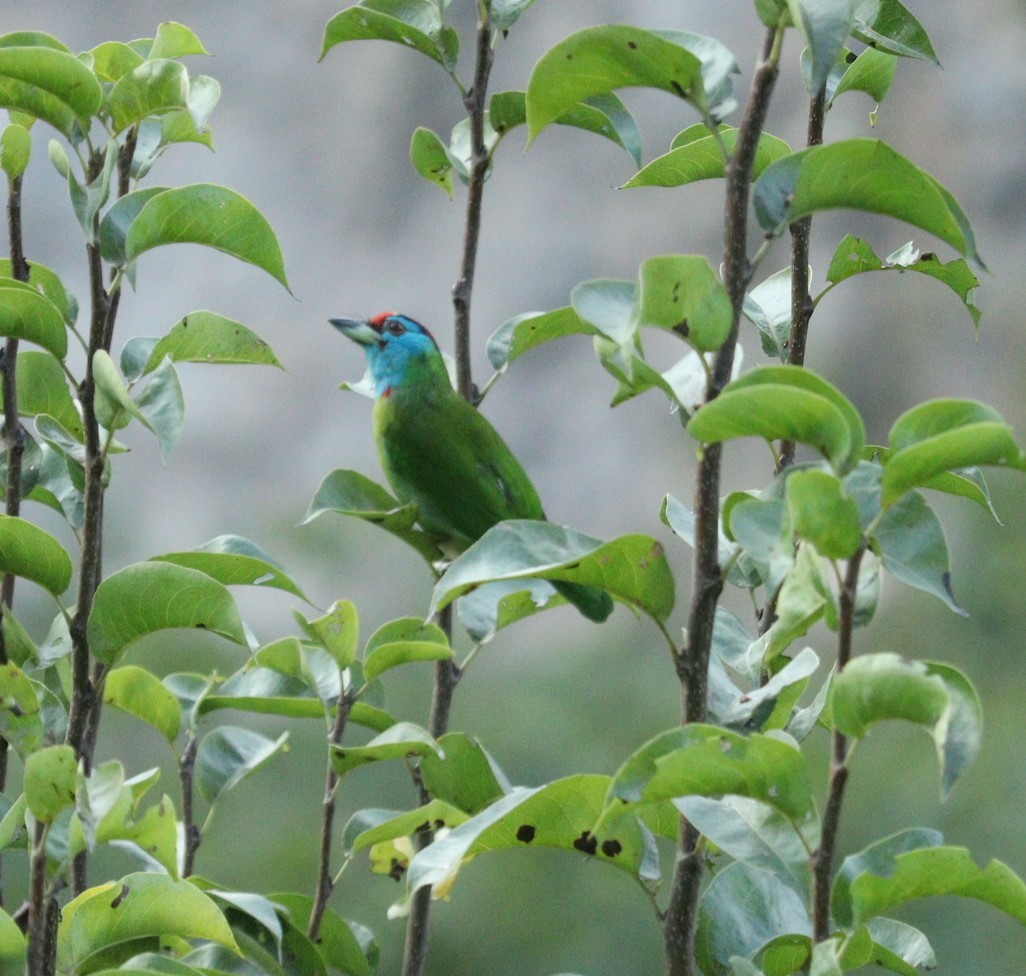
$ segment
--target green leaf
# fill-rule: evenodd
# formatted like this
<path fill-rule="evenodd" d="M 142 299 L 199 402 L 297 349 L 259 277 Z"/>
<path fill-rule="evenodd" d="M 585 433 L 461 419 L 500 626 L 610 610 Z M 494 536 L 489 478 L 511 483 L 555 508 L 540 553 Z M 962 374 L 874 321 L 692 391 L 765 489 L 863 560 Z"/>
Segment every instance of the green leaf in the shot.
<path fill-rule="evenodd" d="M 250 585 L 279 589 L 306 600 L 305 596 L 296 584 L 268 553 L 252 541 L 236 535 L 223 535 L 214 538 L 193 550 L 174 552 L 152 557 L 153 561 L 171 563 L 200 571 L 224 585 Z"/>
<path fill-rule="evenodd" d="M 814 470 L 795 471 L 786 480 L 786 496 L 793 530 L 796 535 L 811 542 L 824 557 L 831 559 L 847 559 L 855 553 L 862 541 L 862 533 L 859 511 L 855 503 L 845 492 L 839 479 L 830 472 Z"/>
<path fill-rule="evenodd" d="M 185 628 L 212 631 L 240 645 L 246 645 L 244 629 L 232 596 L 224 586 L 197 570 L 167 563 L 147 562 L 125 567 L 101 582 L 96 592 L 87 632 L 91 651 L 102 663 L 113 664 L 121 657 L 129 645 L 144 636 L 161 630 Z"/>
<path fill-rule="evenodd" d="M 486 350 L 490 362 L 497 371 L 502 371 L 514 360 L 537 346 L 552 340 L 578 334 L 597 335 L 600 331 L 582 319 L 570 306 L 545 313 L 528 313 L 517 316 L 503 324 L 488 340 Z"/>
<path fill-rule="evenodd" d="M 811 890 L 811 874 L 807 845 L 815 847 L 818 842 L 816 835 L 818 826 L 813 818 L 801 832 L 778 812 L 763 803 L 740 796 L 728 796 L 719 800 L 697 795 L 678 798 L 674 804 L 700 832 L 729 856 L 754 868 L 769 872 L 804 899 Z"/>
<path fill-rule="evenodd" d="M 123 267 L 128 263 L 129 259 L 126 253 L 126 241 L 131 227 L 146 203 L 159 194 L 166 192 L 168 188 L 159 185 L 133 191 L 121 197 L 109 207 L 100 222 L 99 235 L 101 254 L 105 261 L 117 267 Z"/>
<path fill-rule="evenodd" d="M 641 535 L 624 536 L 607 543 L 584 535 L 566 527 L 533 520 L 510 520 L 494 526 L 452 563 L 435 586 L 430 612 L 435 612 L 483 583 L 499 580 L 534 578 L 557 580 L 598 587 L 660 621 L 665 620 L 674 605 L 673 578 L 660 544 L 652 538 Z"/>
<path fill-rule="evenodd" d="M 443 754 L 426 753 L 420 759 L 420 770 L 423 782 L 430 795 L 470 814 L 476 813 L 509 792 L 511 788 L 505 775 L 492 757 L 477 740 L 462 733 L 448 733 L 437 740 Z"/>
<path fill-rule="evenodd" d="M 760 436 L 767 440 L 787 439 L 810 445 L 826 457 L 841 475 L 851 469 L 860 460 L 865 441 L 865 431 L 860 417 L 848 400 L 829 383 L 802 366 L 757 367 L 730 383 L 716 399 L 702 407 L 689 421 L 687 428 L 701 442 L 714 443 L 742 436 Z"/>
<path fill-rule="evenodd" d="M 939 64 L 929 38 L 919 22 L 898 0 L 856 0 L 854 7 L 854 18 L 853 33 L 866 44 L 895 55 L 917 58 Z"/>
<path fill-rule="evenodd" d="M 119 133 L 147 117 L 187 107 L 189 84 L 188 73 L 184 66 L 174 60 L 158 59 L 145 61 L 119 79 L 113 87 L 109 96 L 109 103 L 115 133 Z"/>
<path fill-rule="evenodd" d="M 792 273 L 790 266 L 771 275 L 744 296 L 742 312 L 758 329 L 763 351 L 768 355 L 774 356 L 786 363 L 792 323 L 791 291 L 792 283 Z"/>
<path fill-rule="evenodd" d="M 269 667 L 247 667 L 204 696 L 198 704 L 198 713 L 202 715 L 220 709 L 230 708 L 253 713 L 279 715 L 296 718 L 324 718 L 327 709 L 316 689 L 303 679 L 285 674 Z"/>
<path fill-rule="evenodd" d="M 40 414 L 47 414 L 54 418 L 66 429 L 81 435 L 82 423 L 69 389 L 67 379 L 59 361 L 49 353 L 32 350 L 19 350 L 17 361 L 18 408 L 22 417 L 34 417 Z"/>
<path fill-rule="evenodd" d="M 0 514 L 0 571 L 30 580 L 40 585 L 55 596 L 62 594 L 69 586 L 72 572 L 71 560 L 66 551 L 53 536 L 29 522 L 17 517 Z"/>
<path fill-rule="evenodd" d="M 1019 461 L 1020 451 L 1012 435 L 1012 430 L 996 411 L 984 404 L 969 400 L 941 399 L 926 402 L 910 409 L 896 420 L 890 431 L 889 440 L 893 453 L 886 458 L 882 479 L 884 508 L 892 505 L 913 488 L 926 486 L 937 475 L 956 469 L 982 465 L 1012 465 Z"/>
<path fill-rule="evenodd" d="M 205 735 L 199 745 L 196 758 L 196 783 L 199 793 L 213 806 L 242 780 L 283 748 L 288 738 L 287 732 L 274 740 L 248 729 L 221 725 Z"/>
<path fill-rule="evenodd" d="M 931 970 L 936 968 L 937 961 L 929 942 L 923 933 L 911 926 L 893 919 L 877 917 L 869 921 L 868 926 L 874 944 L 873 949 L 878 965 L 904 976 L 919 976 L 921 970 Z"/>
<path fill-rule="evenodd" d="M 341 776 L 360 766 L 377 761 L 405 758 L 410 755 L 421 755 L 440 752 L 440 746 L 428 732 L 412 723 L 402 722 L 395 724 L 363 746 L 349 747 L 331 746 L 331 762 L 336 773 Z"/>
<path fill-rule="evenodd" d="M 24 760 L 39 749 L 43 741 L 44 730 L 39 701 L 33 682 L 15 664 L 7 663 L 0 666 L 0 733 Z M 7 610 L 4 614 L 4 623 L 6 628 L 11 612 Z"/>
<path fill-rule="evenodd" d="M 0 134 L 0 167 L 11 182 L 22 175 L 27 167 L 31 153 L 31 136 L 25 126 L 13 123 L 6 126 Z"/>
<path fill-rule="evenodd" d="M 321 59 L 335 46 L 344 42 L 359 40 L 384 40 L 402 44 L 431 58 L 451 72 L 454 68 L 458 49 L 458 39 L 454 30 L 443 25 L 439 5 L 433 0 L 363 0 L 358 4 L 348 8 L 331 18 L 326 25 L 322 45 Z"/>
<path fill-rule="evenodd" d="M 474 590 L 460 598 L 456 605 L 458 617 L 475 643 L 483 644 L 492 640 L 500 630 L 551 606 L 560 605 L 567 601 L 546 580 L 511 580 L 489 583 Z"/>
<path fill-rule="evenodd" d="M 67 332 L 63 315 L 57 306 L 34 287 L 11 278 L 0 278 L 0 335 L 29 341 L 49 351 L 61 361 L 67 355 Z"/>
<path fill-rule="evenodd" d="M 92 244 L 96 243 L 97 237 L 96 217 L 101 207 L 106 203 L 109 196 L 111 181 L 116 165 L 118 154 L 116 141 L 112 140 L 107 144 L 103 165 L 91 180 L 84 185 L 79 182 L 73 171 L 69 167 L 67 175 L 68 187 L 73 209 L 88 243 Z"/>
<path fill-rule="evenodd" d="M 365 681 L 372 681 L 391 668 L 410 662 L 452 660 L 453 652 L 443 631 L 433 625 L 426 625 L 421 621 L 411 617 L 385 626 L 390 629 L 387 637 L 379 637 L 381 629 L 369 641 L 363 663 Z"/>
<path fill-rule="evenodd" d="M 26 960 L 26 941 L 25 936 L 19 926 L 7 912 L 0 910 L 0 973 L 4 976 L 16 976 L 24 971 Z"/>
<path fill-rule="evenodd" d="M 193 55 L 208 55 L 209 53 L 195 33 L 183 24 L 171 21 L 167 21 L 159 24 L 153 43 L 147 55 L 148 60 L 160 58 L 176 58 Z"/>
<path fill-rule="evenodd" d="M 852 0 L 787 0 L 793 21 L 800 31 L 812 55 L 812 66 L 809 89 L 813 93 L 819 92 L 825 85 L 829 74 L 842 50 L 852 25 Z"/>
<path fill-rule="evenodd" d="M 100 85 L 90 69 L 70 52 L 46 46 L 17 47 L 3 46 L 0 50 L 0 107 L 21 112 L 49 123 L 70 139 L 78 128 L 82 133 L 89 130 L 89 122 L 99 109 L 102 96 Z"/>
<path fill-rule="evenodd" d="M 524 12 L 533 4 L 536 0 L 492 0 L 491 7 L 491 20 L 493 29 L 500 31 L 508 31 Z"/>
<path fill-rule="evenodd" d="M 877 256 L 870 245 L 863 239 L 847 234 L 835 251 L 827 273 L 827 280 L 835 284 L 857 274 L 875 271 L 913 271 L 938 280 L 954 292 L 964 304 L 977 331 L 982 312 L 975 304 L 974 293 L 980 282 L 963 259 L 957 259 L 944 264 L 932 253 L 922 254 L 910 243 L 882 260 Z"/>
<path fill-rule="evenodd" d="M 143 63 L 144 57 L 127 44 L 121 42 L 109 41 L 98 45 L 89 51 L 93 61 L 93 69 L 96 76 L 101 82 L 115 83 L 123 76 Z"/>
<path fill-rule="evenodd" d="M 872 537 L 872 542 L 886 569 L 904 583 L 937 596 L 953 611 L 963 616 L 967 615 L 956 601 L 952 591 L 948 552 L 942 528 L 936 516 L 919 493 L 912 491 L 891 506 L 875 528 Z"/>
<path fill-rule="evenodd" d="M 211 184 L 194 184 L 157 193 L 146 200 L 129 228 L 125 242 L 126 259 L 130 261 L 154 247 L 175 243 L 195 243 L 214 248 L 262 269 L 288 288 L 282 255 L 275 235 L 265 217 L 243 196 L 228 188 Z"/>
<path fill-rule="evenodd" d="M 343 830 L 342 843 L 348 858 L 360 851 L 378 844 L 434 830 L 455 827 L 469 819 L 468 813 L 437 799 L 413 810 L 402 812 L 382 810 L 363 810 L 354 815 Z"/>
<path fill-rule="evenodd" d="M 874 98 L 878 103 L 883 101 L 889 91 L 897 72 L 897 60 L 893 55 L 868 47 L 848 64 L 838 83 L 831 100 L 848 91 L 862 91 Z"/>
<path fill-rule="evenodd" d="M 833 679 L 829 700 L 832 725 L 844 734 L 862 739 L 876 722 L 892 719 L 902 719 L 927 727 L 935 742 L 942 774 L 942 798 L 946 798 L 955 782 L 978 755 L 982 734 L 982 709 L 974 688 L 961 672 L 947 665 L 910 660 L 891 653 L 875 653 L 856 657 Z"/>
<path fill-rule="evenodd" d="M 96 406 L 97 418 L 102 425 L 110 431 L 125 427 L 134 417 L 155 433 L 153 425 L 133 399 L 117 367 L 107 352 L 102 349 L 97 349 L 93 356 L 92 373 L 96 388 Z"/>
<path fill-rule="evenodd" d="M 440 187 L 449 197 L 453 197 L 452 165 L 446 147 L 436 133 L 426 127 L 418 127 L 411 138 L 410 151 L 410 158 L 416 172 L 429 182 Z"/>
<path fill-rule="evenodd" d="M 113 670 L 108 674 L 104 686 L 104 702 L 138 718 L 154 727 L 172 743 L 177 737 L 180 726 L 180 709 L 176 697 L 148 670 L 134 666 L 125 666 Z"/>
<path fill-rule="evenodd" d="M 887 838 L 846 859 L 835 880 L 832 901 L 835 917 L 847 929 L 858 927 L 880 914 L 919 898 L 940 895 L 958 895 L 989 904 L 1026 925 L 1026 884 L 1000 861 L 991 860 L 984 869 L 977 867 L 966 848 L 940 846 L 942 837 L 934 831 L 915 829 Z"/>
<path fill-rule="evenodd" d="M 634 118 L 618 96 L 611 92 L 605 92 L 591 97 L 571 107 L 554 120 L 554 124 L 574 127 L 603 136 L 627 151 L 638 166 L 641 162 L 641 136 Z M 526 92 L 507 91 L 494 94 L 489 103 L 489 120 L 494 130 L 501 136 L 518 126 L 526 123 Z"/>
<path fill-rule="evenodd" d="M 746 732 L 769 728 L 779 728 L 786 724 L 794 704 L 804 691 L 810 677 L 819 667 L 819 658 L 811 648 L 805 647 L 771 677 L 756 688 L 743 691 L 731 682 L 722 668 L 714 665 L 710 680 L 710 718 L 718 724 L 740 732 Z"/>
<path fill-rule="evenodd" d="M 624 188 L 644 186 L 675 187 L 702 180 L 725 177 L 726 168 L 724 149 L 732 153 L 736 144 L 737 129 L 727 126 L 722 126 L 718 137 L 712 134 L 706 125 L 699 123 L 685 130 L 675 138 L 669 152 L 652 160 L 624 184 Z M 771 162 L 792 152 L 787 143 L 767 133 L 763 133 L 757 147 L 753 170 L 753 179 L 757 179 Z"/>
<path fill-rule="evenodd" d="M 295 618 L 306 635 L 325 649 L 332 657 L 340 669 L 348 668 L 356 659 L 359 635 L 358 615 L 355 606 L 349 601 L 341 600 L 332 604 L 325 615 L 311 621 L 294 611 Z"/>
<path fill-rule="evenodd" d="M 30 267 L 28 284 L 50 300 L 58 309 L 68 325 L 73 325 L 77 318 L 78 306 L 76 299 L 67 292 L 59 276 L 52 269 L 33 261 Z M 13 278 L 12 264 L 9 258 L 0 258 L 0 280 Z"/>
<path fill-rule="evenodd" d="M 326 965 L 352 976 L 373 976 L 376 969 L 373 961 L 376 957 L 377 946 L 372 943 L 365 947 L 361 935 L 367 931 L 356 923 L 349 923 L 329 907 L 325 910 L 318 938 L 314 945 Z M 294 893 L 274 893 L 268 896 L 271 901 L 285 908 L 294 924 L 305 931 L 308 926 L 313 904 L 312 898 Z"/>
<path fill-rule="evenodd" d="M 178 376 L 170 359 L 165 359 L 157 369 L 151 373 L 142 392 L 136 401 L 140 411 L 147 419 L 150 425 L 157 435 L 162 456 L 166 458 L 177 442 L 184 419 L 184 398 Z"/>
<path fill-rule="evenodd" d="M 57 745 L 44 748 L 30 754 L 25 758 L 24 788 L 28 809 L 37 820 L 50 824 L 64 810 L 74 805 L 78 774 L 78 760 L 72 747 L 64 745 Z"/>
<path fill-rule="evenodd" d="M 714 351 L 722 345 L 730 331 L 732 320 L 731 302 L 706 257 L 669 255 L 647 259 L 639 270 L 636 317 L 638 326 L 653 326 L 674 331 L 700 351 Z"/>
<path fill-rule="evenodd" d="M 570 36 L 546 52 L 532 70 L 526 93 L 526 110 L 529 132 L 532 140 L 547 126 L 555 121 L 575 104 L 595 95 L 626 87 L 653 87 L 679 96 L 702 108 L 706 100 L 702 77 L 702 63 L 696 55 L 671 39 L 654 32 L 624 25 L 587 28 Z"/>
<path fill-rule="evenodd" d="M 884 143 L 869 139 L 851 139 L 805 149 L 772 163 L 754 185 L 753 203 L 759 222 L 768 231 L 778 235 L 789 224 L 823 210 L 846 208 L 884 214 L 905 221 L 930 232 L 982 266 L 968 218 L 955 199 L 939 182 Z M 894 193 L 894 187 L 902 187 L 902 193 Z"/>
<path fill-rule="evenodd" d="M 186 881 L 177 881 L 165 874 L 140 872 L 88 889 L 64 906 L 58 930 L 58 965 L 62 970 L 87 971 L 89 957 L 119 945 L 128 948 L 133 941 L 143 937 L 197 939 L 210 940 L 238 952 L 238 948 L 227 922 L 217 905 L 194 885 Z"/>
<path fill-rule="evenodd" d="M 735 957 L 752 958 L 766 945 L 779 937 L 788 935 L 811 936 L 812 926 L 804 900 L 773 874 L 752 865 L 738 862 L 731 864 L 719 871 L 703 894 L 699 906 L 698 926 L 695 937 L 695 955 L 704 973 L 727 976 L 733 971 L 729 961 Z"/>
<path fill-rule="evenodd" d="M 332 472 L 322 481 L 301 524 L 305 524 L 325 512 L 333 511 L 377 524 L 418 551 L 427 562 L 432 563 L 444 557 L 434 537 L 415 527 L 420 512 L 414 503 L 403 505 L 380 485 L 356 471 L 339 469 Z"/>
<path fill-rule="evenodd" d="M 143 374 L 151 372 L 167 357 L 176 362 L 270 365 L 283 368 L 270 346 L 262 339 L 242 324 L 213 312 L 201 310 L 192 313 L 179 321 L 165 337 L 155 341 L 142 370 Z"/>
<path fill-rule="evenodd" d="M 552 847 L 597 858 L 647 882 L 656 881 L 658 869 L 651 837 L 633 816 L 618 817 L 608 822 L 608 832 L 601 835 L 593 833 L 609 783 L 609 777 L 597 775 L 576 775 L 530 789 L 519 788 L 504 796 L 418 853 L 409 865 L 407 896 L 424 886 L 449 881 L 466 860 L 489 851 L 527 847 Z"/>
<path fill-rule="evenodd" d="M 690 795 L 717 796 L 734 794 L 760 800 L 794 820 L 802 821 L 812 809 L 808 772 L 804 757 L 793 742 L 777 733 L 745 736 L 714 726 L 695 723 L 661 733 L 633 753 L 621 766 L 611 783 L 607 807 L 620 803 L 651 803 Z"/>

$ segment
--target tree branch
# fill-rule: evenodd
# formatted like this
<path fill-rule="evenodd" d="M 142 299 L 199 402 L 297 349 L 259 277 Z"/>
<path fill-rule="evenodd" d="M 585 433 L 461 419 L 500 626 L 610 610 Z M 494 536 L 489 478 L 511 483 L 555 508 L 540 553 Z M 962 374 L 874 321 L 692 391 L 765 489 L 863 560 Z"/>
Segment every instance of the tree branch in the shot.
<path fill-rule="evenodd" d="M 768 31 L 760 60 L 755 72 L 738 131 L 735 150 L 727 168 L 724 243 L 724 284 L 731 301 L 733 314 L 730 334 L 716 355 L 704 399 L 711 402 L 728 383 L 732 373 L 743 300 L 750 273 L 747 251 L 748 209 L 751 178 L 756 151 L 778 73 L 783 28 Z M 682 722 L 702 722 L 707 715 L 708 669 L 715 613 L 723 582 L 718 560 L 719 492 L 722 449 L 720 444 L 706 445 L 697 469 L 695 548 L 693 567 L 693 593 L 689 612 L 687 645 L 678 660 L 678 675 L 682 682 Z M 702 865 L 696 855 L 699 832 L 682 819 L 677 858 L 663 930 L 668 973 L 672 976 L 691 976 L 694 972 L 694 936 Z"/>
<path fill-rule="evenodd" d="M 813 882 L 813 920 L 814 940 L 819 943 L 830 937 L 830 899 L 833 865 L 839 829 L 841 809 L 848 773 L 846 762 L 848 750 L 847 738 L 835 729 L 832 736 L 831 767 L 827 799 L 822 820 L 820 844 L 812 860 Z M 849 560 L 839 596 L 837 673 L 841 673 L 850 660 L 852 653 L 854 622 L 859 574 L 865 548 L 864 543 Z"/>
<path fill-rule="evenodd" d="M 329 745 L 324 798 L 322 804 L 322 820 L 318 875 L 314 901 L 308 925 L 308 937 L 313 942 L 317 942 L 327 903 L 333 888 L 331 861 L 334 818 L 336 811 L 336 794 L 339 778 L 332 765 L 331 746 L 341 745 L 352 703 L 349 692 L 343 687 L 338 696 L 336 715 L 328 736 Z"/>
<path fill-rule="evenodd" d="M 195 821 L 194 804 L 194 775 L 198 741 L 191 728 L 187 733 L 187 739 L 179 765 L 179 778 L 181 790 L 182 818 L 184 845 L 182 864 L 182 878 L 188 878 L 193 874 L 196 854 L 201 842 L 201 832 Z"/>

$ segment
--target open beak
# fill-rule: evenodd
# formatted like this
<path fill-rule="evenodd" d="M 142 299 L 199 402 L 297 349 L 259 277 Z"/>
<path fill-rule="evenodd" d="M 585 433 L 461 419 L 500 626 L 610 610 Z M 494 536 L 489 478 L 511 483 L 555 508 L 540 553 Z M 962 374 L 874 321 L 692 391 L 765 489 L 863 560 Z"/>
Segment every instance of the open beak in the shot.
<path fill-rule="evenodd" d="M 381 334 L 368 322 L 363 320 L 346 318 L 330 318 L 328 322 L 351 340 L 362 345 L 372 345 L 381 341 Z"/>

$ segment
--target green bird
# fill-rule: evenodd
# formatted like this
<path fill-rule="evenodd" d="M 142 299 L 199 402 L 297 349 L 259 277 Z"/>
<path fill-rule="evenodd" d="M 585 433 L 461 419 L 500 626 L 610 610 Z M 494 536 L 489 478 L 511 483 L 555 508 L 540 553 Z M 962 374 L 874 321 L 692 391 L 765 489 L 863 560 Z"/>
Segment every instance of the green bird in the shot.
<path fill-rule="evenodd" d="M 447 541 L 460 552 L 500 521 L 511 519 L 546 519 L 537 493 L 528 476 L 493 426 L 452 387 L 439 346 L 426 328 L 405 315 L 386 311 L 367 320 L 333 318 L 328 321 L 348 338 L 364 347 L 375 389 L 374 433 L 384 471 L 399 500 L 418 504 L 420 526 Z M 611 597 L 598 588 L 554 580 L 551 584 L 589 620 L 604 621 L 614 608 Z"/>

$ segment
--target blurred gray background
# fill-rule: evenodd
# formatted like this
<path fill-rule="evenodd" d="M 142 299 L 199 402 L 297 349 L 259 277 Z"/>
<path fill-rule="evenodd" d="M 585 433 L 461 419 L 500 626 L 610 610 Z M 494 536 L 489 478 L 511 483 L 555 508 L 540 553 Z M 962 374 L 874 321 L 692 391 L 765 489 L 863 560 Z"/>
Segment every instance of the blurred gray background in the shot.
<path fill-rule="evenodd" d="M 215 75 L 224 92 L 212 119 L 216 153 L 188 145 L 170 150 L 148 178 L 153 183 L 216 182 L 239 189 L 264 212 L 280 237 L 294 298 L 263 273 L 214 252 L 187 246 L 149 252 L 139 262 L 137 291 L 123 296 L 115 347 L 136 335 L 162 335 L 185 314 L 204 307 L 239 320 L 269 340 L 287 369 L 181 366 L 188 420 L 167 465 L 142 430 L 125 431 L 132 453 L 118 458 L 109 500 L 106 570 L 231 532 L 252 538 L 282 560 L 319 606 L 347 597 L 360 608 L 364 634 L 395 616 L 423 613 L 431 588 L 427 573 L 397 541 L 362 524 L 330 517 L 296 528 L 322 476 L 339 466 L 381 477 L 370 434 L 370 402 L 337 389 L 363 372 L 362 355 L 326 325 L 328 316 L 399 309 L 423 321 L 451 349 L 451 290 L 460 257 L 464 196 L 451 202 L 412 172 L 407 145 L 416 125 L 446 133 L 463 115 L 455 90 L 439 66 L 397 45 L 358 42 L 336 48 L 318 65 L 323 25 L 344 5 L 334 1 L 270 2 L 34 0 L 0 9 L 0 31 L 44 29 L 76 50 L 152 34 L 160 20 L 179 20 L 196 31 L 214 57 L 190 60 L 190 71 Z M 985 311 L 978 341 L 965 310 L 947 289 L 920 276 L 866 275 L 831 292 L 814 318 L 808 363 L 841 386 L 861 410 L 876 443 L 903 409 L 934 395 L 968 396 L 988 401 L 1024 430 L 1022 312 L 1026 71 L 1026 9 L 1020 0 L 938 5 L 909 3 L 930 34 L 944 69 L 904 60 L 874 132 L 939 178 L 968 210 L 989 271 L 976 298 Z M 1026 743 L 1023 736 L 1022 554 L 1026 531 L 1020 481 L 993 479 L 1002 527 L 976 508 L 937 500 L 951 547 L 955 590 L 971 617 L 955 618 L 937 601 L 888 581 L 882 612 L 857 647 L 951 661 L 966 671 L 981 691 L 988 723 L 982 757 L 941 807 L 932 744 L 919 730 L 882 727 L 858 750 L 843 820 L 845 853 L 906 825 L 935 826 L 982 861 L 996 856 L 1026 874 Z M 506 139 L 486 191 L 483 238 L 473 307 L 475 379 L 488 378 L 485 339 L 514 314 L 563 306 L 576 282 L 593 277 L 633 278 L 642 259 L 663 252 L 699 252 L 720 263 L 722 194 L 713 182 L 674 190 L 616 190 L 634 172 L 630 158 L 612 144 L 572 129 L 552 128 L 525 154 L 522 130 Z M 678 692 L 659 635 L 622 609 L 600 629 L 564 608 L 506 631 L 482 653 L 458 691 L 452 727 L 478 735 L 516 782 L 532 784 L 577 771 L 612 772 L 632 748 L 677 720 Z M 664 493 L 690 498 L 695 448 L 657 393 L 609 411 L 613 386 L 584 338 L 551 345 L 521 359 L 493 390 L 484 408 L 533 476 L 551 518 L 603 537 L 639 531 L 664 539 L 681 587 L 673 625 L 682 623 L 691 555 L 658 521 Z M 662 942 L 646 900 L 624 876 L 553 851 L 484 857 L 463 872 L 450 904 L 436 906 L 431 973 L 659 972 Z M 312 890 L 323 760 L 321 726 L 293 722 L 293 748 L 236 791 L 215 819 L 197 870 L 228 886 Z M 491 90 L 524 87 L 532 63 L 559 39 L 586 25 L 618 21 L 711 34 L 732 47 L 743 69 L 736 88 L 743 98 L 763 32 L 749 2 L 593 0 L 576 4 L 540 0 L 499 49 Z M 951 899 L 918 905 L 901 916 L 928 931 L 945 973 L 1013 975 L 1026 971 L 1026 935 L 1015 923 L 976 903 Z M 56 269 L 83 303 L 87 294 L 81 235 L 39 129 L 25 193 L 27 255 Z M 383 915 L 399 888 L 367 873 L 361 860 L 344 875 L 332 905 L 378 931 L 384 972 L 395 972 L 403 928 Z M 845 231 L 864 232 L 883 255 L 912 240 L 950 260 L 946 247 L 893 222 L 840 213 L 816 218 L 813 235 L 816 282 Z M 641 125 L 648 161 L 697 118 L 685 104 L 660 93 L 622 92 Z M 222 644 L 153 640 L 129 656 L 156 669 L 234 670 L 243 658 Z M 806 97 L 797 78 L 798 38 L 790 34 L 768 129 L 798 146 L 804 141 Z M 133 773 L 164 758 L 159 740 L 137 725 L 109 714 L 101 754 L 125 757 Z M 408 805 L 411 789 L 395 769 L 372 770 L 351 777 L 342 817 L 364 805 Z M 291 599 L 263 591 L 238 595 L 248 620 L 263 641 L 291 632 Z M 759 487 L 770 475 L 769 454 L 747 442 L 730 449 L 726 487 Z M 394 713 L 425 722 L 430 681 L 425 671 L 398 676 L 390 690 Z M 844 95 L 828 118 L 827 139 L 871 134 L 867 96 Z M 753 328 L 742 336 L 748 365 L 764 360 Z M 815 631 L 808 640 L 829 663 L 831 634 Z M 790 262 L 782 244 L 762 266 L 768 274 Z M 668 366 L 677 347 L 652 343 L 652 358 Z M 472 3 L 454 0 L 454 14 L 469 29 Z M 822 770 L 825 738 L 812 749 Z"/>

